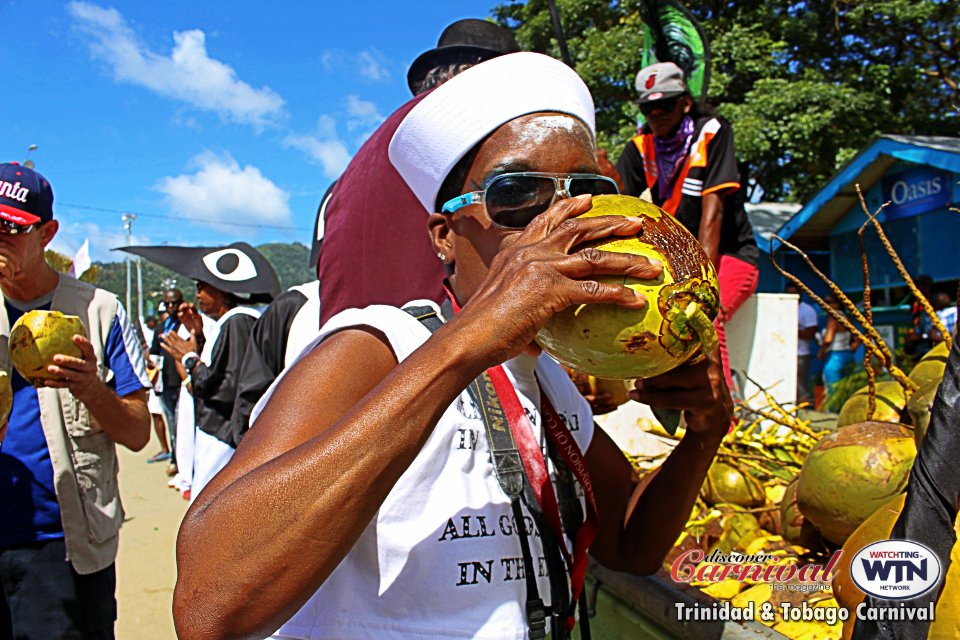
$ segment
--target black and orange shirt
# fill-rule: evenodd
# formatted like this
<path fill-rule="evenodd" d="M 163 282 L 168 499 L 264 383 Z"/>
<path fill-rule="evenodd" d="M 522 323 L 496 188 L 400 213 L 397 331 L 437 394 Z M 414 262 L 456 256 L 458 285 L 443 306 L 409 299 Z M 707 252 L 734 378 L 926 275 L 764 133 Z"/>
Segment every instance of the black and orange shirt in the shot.
<path fill-rule="evenodd" d="M 716 116 L 705 116 L 696 120 L 691 143 L 686 157 L 682 162 L 669 193 L 658 193 L 658 170 L 653 135 L 646 126 L 628 143 L 617 162 L 616 167 L 622 178 L 625 194 L 639 196 L 649 187 L 654 203 L 676 217 L 693 235 L 698 236 L 702 214 L 702 196 L 711 193 L 718 193 L 724 198 L 724 214 L 721 229 L 719 253 L 733 256 L 754 265 L 758 262 L 759 253 L 752 228 L 744 210 L 739 173 L 736 162 L 732 129 L 724 119 Z"/>

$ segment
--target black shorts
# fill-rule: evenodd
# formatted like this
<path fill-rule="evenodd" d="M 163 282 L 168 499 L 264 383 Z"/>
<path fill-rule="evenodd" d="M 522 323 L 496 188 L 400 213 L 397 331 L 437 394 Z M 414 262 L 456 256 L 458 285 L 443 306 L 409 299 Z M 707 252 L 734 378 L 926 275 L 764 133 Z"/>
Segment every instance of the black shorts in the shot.
<path fill-rule="evenodd" d="M 66 559 L 66 548 L 63 538 L 15 548 L 0 548 L 0 581 L 2 585 L 0 609 L 0 640 L 60 639 L 65 640 L 113 640 L 117 611 L 115 593 L 116 583 L 115 564 L 90 575 L 79 575 Z"/>

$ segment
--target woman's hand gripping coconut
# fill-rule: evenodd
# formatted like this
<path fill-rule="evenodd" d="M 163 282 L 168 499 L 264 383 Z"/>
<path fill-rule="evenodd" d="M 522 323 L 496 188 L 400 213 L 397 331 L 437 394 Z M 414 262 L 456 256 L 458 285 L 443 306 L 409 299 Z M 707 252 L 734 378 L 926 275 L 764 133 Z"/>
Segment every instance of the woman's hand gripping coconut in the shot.
<path fill-rule="evenodd" d="M 230 463 L 200 494 L 183 522 L 178 543 L 179 576 L 175 594 L 175 618 L 180 638 L 263 637 L 291 618 L 328 581 L 337 585 L 350 558 L 365 551 L 355 546 L 371 525 L 385 535 L 377 514 L 399 483 L 410 483 L 408 471 L 444 461 L 418 458 L 440 421 L 447 419 L 465 388 L 485 370 L 521 355 L 540 353 L 533 339 L 552 315 L 574 304 L 614 304 L 638 310 L 648 302 L 626 286 L 596 281 L 600 275 L 621 274 L 643 279 L 657 278 L 663 267 L 644 258 L 581 247 L 586 243 L 639 233 L 640 220 L 621 217 L 575 218 L 591 208 L 590 195 L 567 199 L 567 193 L 552 191 L 546 201 L 532 201 L 525 216 L 494 222 L 489 181 L 503 174 L 536 171 L 558 175 L 597 174 L 591 129 L 579 119 L 555 113 L 534 113 L 512 119 L 485 136 L 448 174 L 436 200 L 439 209 L 447 198 L 483 191 L 488 199 L 430 216 L 429 225 L 435 248 L 447 266 L 451 294 L 463 309 L 399 362 L 384 332 L 368 326 L 346 326 L 329 334 L 282 377 Z M 687 434 L 642 493 L 632 467 L 610 438 L 597 426 L 584 456 L 596 499 L 599 528 L 589 553 L 601 563 L 616 570 L 647 574 L 657 570 L 687 519 L 709 465 L 730 423 L 731 404 L 717 357 L 711 357 L 644 382 L 633 394 L 641 401 L 686 412 Z M 437 517 L 441 528 L 421 541 L 426 545 L 447 537 L 445 512 Z M 426 609 L 444 605 L 418 592 Z M 402 625 L 408 610 L 393 612 L 394 624 Z M 434 577 L 451 596 L 447 575 Z M 443 488 L 422 485 L 424 496 Z M 450 521 L 459 521 L 459 511 L 453 508 Z"/>

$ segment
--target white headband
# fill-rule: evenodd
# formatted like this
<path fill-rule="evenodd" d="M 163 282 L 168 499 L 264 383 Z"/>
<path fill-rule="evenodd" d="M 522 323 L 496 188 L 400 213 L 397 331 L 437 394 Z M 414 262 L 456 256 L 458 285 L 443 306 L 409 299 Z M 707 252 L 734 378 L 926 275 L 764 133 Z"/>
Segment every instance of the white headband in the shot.
<path fill-rule="evenodd" d="M 427 211 L 434 212 L 436 196 L 444 180 L 459 160 L 480 141 L 503 124 L 523 115 L 539 112 L 567 113 L 581 119 L 595 135 L 595 109 L 589 90 L 577 73 L 558 60 L 538 53 L 521 52 L 497 57 L 471 68 L 452 78 L 428 95 L 407 114 L 392 137 L 388 151 L 390 161 Z"/>

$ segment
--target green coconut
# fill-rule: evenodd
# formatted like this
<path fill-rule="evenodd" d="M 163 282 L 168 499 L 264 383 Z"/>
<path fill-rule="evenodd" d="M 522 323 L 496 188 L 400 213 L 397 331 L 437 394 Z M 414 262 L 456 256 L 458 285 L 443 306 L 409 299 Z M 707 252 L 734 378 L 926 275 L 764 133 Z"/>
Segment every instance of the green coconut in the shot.
<path fill-rule="evenodd" d="M 914 367 L 909 374 L 909 378 L 919 386 L 923 386 L 931 380 L 935 380 L 939 383 L 942 380 L 949 355 L 949 351 L 945 343 L 941 342 L 931 349 Z"/>
<path fill-rule="evenodd" d="M 894 381 L 884 381 L 876 384 L 876 396 L 875 409 L 871 419 L 875 421 L 899 423 L 901 419 L 901 413 L 906 406 L 907 400 L 906 395 L 901 385 Z M 837 423 L 838 428 L 853 424 L 864 422 L 867 418 L 869 386 L 865 386 L 852 395 L 842 406 Z"/>
<path fill-rule="evenodd" d="M 634 216 L 643 218 L 643 229 L 634 237 L 617 239 L 597 245 L 601 250 L 631 254 L 659 260 L 665 267 L 657 279 L 645 280 L 621 276 L 599 276 L 597 281 L 623 284 L 645 295 L 649 304 L 641 309 L 629 309 L 613 304 L 575 305 L 552 317 L 537 336 L 537 343 L 555 359 L 572 368 L 601 378 L 612 379 L 648 378 L 664 373 L 689 360 L 703 349 L 710 350 L 716 346 L 716 334 L 712 322 L 719 310 L 719 287 L 715 270 L 696 238 L 673 217 L 652 204 L 630 196 L 611 195 L 594 197 L 592 209 L 579 217 L 611 215 Z"/>
<path fill-rule="evenodd" d="M 819 547 L 822 543 L 820 535 L 816 529 L 802 514 L 797 503 L 797 490 L 800 478 L 796 478 L 787 485 L 780 503 L 780 533 L 787 541 L 809 549 Z"/>
<path fill-rule="evenodd" d="M 22 377 L 35 386 L 42 386 L 43 381 L 52 377 L 46 368 L 54 364 L 53 357 L 58 354 L 79 358 L 83 356 L 78 346 L 73 343 L 73 335 L 87 336 L 86 330 L 80 318 L 76 316 L 67 316 L 57 311 L 32 310 L 26 313 L 18 319 L 11 330 L 9 338 L 9 352 L 12 363 Z"/>
<path fill-rule="evenodd" d="M 756 478 L 737 466 L 723 462 L 714 461 L 709 469 L 701 489 L 700 494 L 704 501 L 712 505 L 723 503 L 733 504 L 749 508 L 757 507 L 763 505 L 765 501 L 765 493 L 762 485 Z"/>
<path fill-rule="evenodd" d="M 803 516 L 813 524 L 825 539 L 839 545 L 843 544 L 849 535 L 883 504 L 904 491 L 917 450 L 911 430 L 903 425 L 885 422 L 866 422 L 843 427 L 823 437 L 808 454 L 800 473 L 797 494 L 797 503 Z"/>
<path fill-rule="evenodd" d="M 929 425 L 932 406 L 941 382 L 939 379 L 930 379 L 911 395 L 907 408 L 914 430 L 915 443 L 918 449 Z"/>

